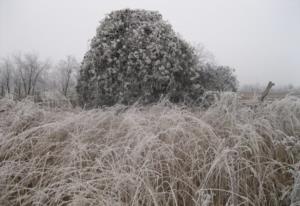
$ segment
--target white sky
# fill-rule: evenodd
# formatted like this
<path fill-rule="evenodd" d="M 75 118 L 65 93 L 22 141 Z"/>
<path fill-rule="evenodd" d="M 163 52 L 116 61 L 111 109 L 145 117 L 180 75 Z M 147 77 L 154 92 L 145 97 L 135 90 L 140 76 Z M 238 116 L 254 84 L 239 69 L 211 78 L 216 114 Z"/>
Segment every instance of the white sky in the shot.
<path fill-rule="evenodd" d="M 55 0 L 0 0 L 0 58 L 18 52 L 35 52 L 44 58 L 50 57 L 54 62 L 68 55 L 75 55 L 80 62 L 88 47 L 88 40 L 93 37 L 100 20 L 108 13 L 113 10 L 127 8 L 139 8 L 160 11 L 165 19 L 171 23 L 175 31 L 181 34 L 183 38 L 193 43 L 201 43 L 214 54 L 215 58 L 219 64 L 227 65 L 235 68 L 240 84 L 264 84 L 270 80 L 282 85 L 291 83 L 300 86 L 300 0 L 194 0 L 174 1 L 156 0 Z"/>

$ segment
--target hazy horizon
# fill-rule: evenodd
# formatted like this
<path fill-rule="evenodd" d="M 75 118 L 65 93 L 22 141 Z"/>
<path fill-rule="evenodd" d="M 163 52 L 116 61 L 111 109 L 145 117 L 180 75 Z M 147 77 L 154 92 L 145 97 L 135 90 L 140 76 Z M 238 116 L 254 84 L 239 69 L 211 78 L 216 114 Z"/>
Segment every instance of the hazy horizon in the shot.
<path fill-rule="evenodd" d="M 135 8 L 159 11 L 163 16 L 184 39 L 194 44 L 201 43 L 213 54 L 218 64 L 226 65 L 235 68 L 238 79 L 242 85 L 247 84 L 266 84 L 270 79 L 278 85 L 292 84 L 300 86 L 298 79 L 300 75 L 300 37 L 300 29 L 299 25 L 300 15 L 300 1 L 292 0 L 285 1 L 281 0 L 225 1 L 180 1 L 169 2 L 160 0 L 146 1 L 133 0 L 113 1 L 113 2 L 90 0 L 86 1 L 56 0 L 49 1 L 29 0 L 25 1 L 15 0 L 0 0 L 0 58 L 18 52 L 36 52 L 43 58 L 49 58 L 53 61 L 57 61 L 68 55 L 74 55 L 80 62 L 88 48 L 90 39 L 94 36 L 100 21 L 107 14 L 113 10 L 128 8 Z"/>

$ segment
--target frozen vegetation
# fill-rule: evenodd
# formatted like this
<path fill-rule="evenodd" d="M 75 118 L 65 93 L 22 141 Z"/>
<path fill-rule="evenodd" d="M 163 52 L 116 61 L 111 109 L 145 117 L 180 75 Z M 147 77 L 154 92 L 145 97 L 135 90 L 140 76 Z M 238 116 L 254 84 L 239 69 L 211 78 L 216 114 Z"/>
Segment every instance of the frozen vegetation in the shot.
<path fill-rule="evenodd" d="M 117 105 L 107 108 L 89 110 L 73 109 L 68 106 L 57 108 L 39 105 L 27 99 L 17 102 L 3 98 L 0 103 L 0 205 L 146 205 L 179 205 L 247 205 L 251 206 L 268 205 L 287 205 L 299 203 L 299 176 L 300 144 L 300 99 L 293 97 L 287 97 L 267 105 L 258 104 L 254 107 L 241 105 L 236 94 L 224 93 L 219 101 L 206 110 L 196 107 L 190 108 L 173 104 L 165 100 L 155 104 L 146 106 L 135 105 L 128 107 Z"/>
<path fill-rule="evenodd" d="M 69 56 L 54 66 L 46 60 L 42 60 L 35 54 L 22 54 L 5 58 L 0 64 L 0 205 L 23 206 L 59 205 L 88 206 L 92 205 L 111 206 L 240 206 L 295 206 L 300 204 L 300 98 L 291 96 L 266 102 L 247 97 L 242 100 L 240 94 L 227 92 L 237 90 L 238 82 L 231 67 L 218 65 L 206 58 L 205 50 L 198 50 L 182 39 L 162 17 L 160 13 L 152 11 L 125 9 L 111 12 L 101 22 L 80 67 L 75 57 Z M 271 87 L 263 93 L 268 95 Z"/>
<path fill-rule="evenodd" d="M 89 50 L 87 51 L 83 60 L 77 86 L 77 90 L 80 104 L 90 108 L 105 105 L 111 106 L 117 103 L 129 105 L 134 103 L 138 100 L 146 104 L 157 102 L 162 96 L 167 97 L 172 103 L 184 102 L 188 104 L 198 104 L 201 96 L 205 90 L 233 91 L 237 89 L 237 81 L 232 69 L 229 67 L 207 63 L 207 59 L 204 59 L 205 54 L 196 49 L 177 34 L 169 23 L 163 19 L 161 13 L 154 11 L 124 9 L 111 12 L 101 22 L 91 42 Z"/>

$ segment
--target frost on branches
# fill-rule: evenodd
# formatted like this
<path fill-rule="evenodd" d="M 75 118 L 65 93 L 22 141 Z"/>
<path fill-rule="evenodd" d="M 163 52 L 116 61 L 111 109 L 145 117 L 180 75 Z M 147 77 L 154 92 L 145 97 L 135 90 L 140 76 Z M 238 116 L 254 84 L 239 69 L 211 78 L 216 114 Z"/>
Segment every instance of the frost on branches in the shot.
<path fill-rule="evenodd" d="M 205 90 L 222 92 L 223 91 L 229 91 L 236 92 L 238 88 L 238 82 L 234 74 L 234 69 L 231 68 L 227 66 L 220 66 L 208 63 L 208 64 L 202 66 L 202 68 L 200 74 L 201 84 L 204 88 Z"/>
<path fill-rule="evenodd" d="M 167 96 L 173 102 L 195 102 L 203 93 L 203 89 L 199 82 L 199 74 L 198 59 L 193 47 L 179 37 L 173 30 L 170 24 L 162 19 L 162 15 L 155 11 L 137 10 L 125 9 L 111 12 L 101 23 L 97 29 L 96 36 L 92 39 L 89 51 L 86 54 L 82 63 L 79 80 L 77 88 L 80 103 L 88 107 L 92 107 L 104 105 L 113 105 L 117 103 L 127 104 L 131 104 L 137 101 L 144 103 L 150 103 L 158 101 L 160 97 Z"/>

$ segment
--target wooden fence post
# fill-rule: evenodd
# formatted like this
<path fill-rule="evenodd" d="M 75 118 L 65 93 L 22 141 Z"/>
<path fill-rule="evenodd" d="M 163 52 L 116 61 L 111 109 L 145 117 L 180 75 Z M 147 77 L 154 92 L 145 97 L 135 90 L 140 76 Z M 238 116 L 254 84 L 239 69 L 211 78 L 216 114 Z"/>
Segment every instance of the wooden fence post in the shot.
<path fill-rule="evenodd" d="M 269 93 L 271 89 L 275 84 L 271 81 L 270 81 L 267 86 L 263 93 L 262 94 L 260 98 L 260 101 L 263 102 L 265 98 Z"/>

